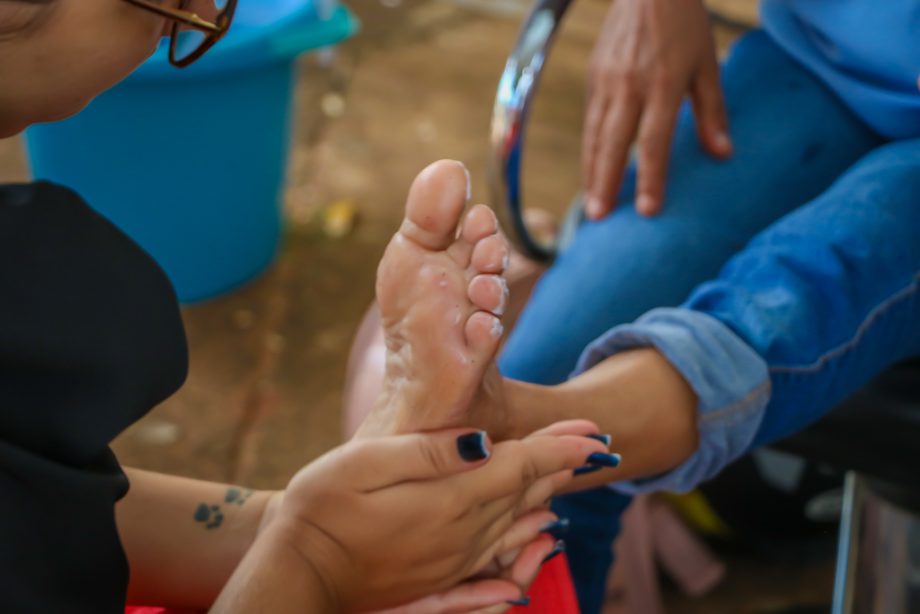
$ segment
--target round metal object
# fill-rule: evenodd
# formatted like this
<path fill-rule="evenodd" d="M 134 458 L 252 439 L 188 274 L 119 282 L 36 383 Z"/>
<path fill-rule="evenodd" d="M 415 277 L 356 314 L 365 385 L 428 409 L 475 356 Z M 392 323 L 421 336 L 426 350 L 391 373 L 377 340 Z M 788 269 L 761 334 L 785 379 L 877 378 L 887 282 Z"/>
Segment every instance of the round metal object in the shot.
<path fill-rule="evenodd" d="M 512 242 L 526 255 L 536 260 L 545 262 L 553 260 L 558 253 L 560 238 L 569 234 L 564 230 L 551 242 L 542 241 L 532 234 L 525 223 L 521 185 L 523 148 L 526 125 L 531 104 L 536 93 L 539 79 L 561 21 L 572 0 L 537 0 L 526 20 L 518 39 L 508 59 L 497 90 L 491 125 L 491 139 L 490 182 L 493 205 Z M 572 221 L 579 216 L 580 207 L 567 217 Z"/>

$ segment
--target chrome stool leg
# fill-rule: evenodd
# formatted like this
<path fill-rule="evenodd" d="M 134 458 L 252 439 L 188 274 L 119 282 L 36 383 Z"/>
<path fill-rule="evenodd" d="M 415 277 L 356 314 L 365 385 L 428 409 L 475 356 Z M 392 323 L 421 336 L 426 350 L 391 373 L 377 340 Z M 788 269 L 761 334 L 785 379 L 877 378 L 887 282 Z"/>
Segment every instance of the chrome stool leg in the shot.
<path fill-rule="evenodd" d="M 910 510 L 895 503 L 883 492 L 885 488 L 871 483 L 863 477 L 851 472 L 847 477 L 837 562 L 832 614 L 920 614 L 920 518 Z"/>

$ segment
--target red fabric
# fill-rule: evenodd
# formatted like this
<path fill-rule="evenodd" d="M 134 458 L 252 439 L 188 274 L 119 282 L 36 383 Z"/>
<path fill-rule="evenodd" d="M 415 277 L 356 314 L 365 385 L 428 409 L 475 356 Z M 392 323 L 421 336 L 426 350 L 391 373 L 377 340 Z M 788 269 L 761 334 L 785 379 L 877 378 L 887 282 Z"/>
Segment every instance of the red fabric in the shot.
<path fill-rule="evenodd" d="M 530 605 L 525 607 L 515 607 L 510 610 L 515 614 L 580 614 L 575 593 L 566 558 L 563 554 L 546 563 L 528 593 L 531 600 Z M 126 607 L 126 614 L 198 614 L 194 611 L 167 609 L 156 607 Z"/>
<path fill-rule="evenodd" d="M 546 563 L 528 593 L 531 600 L 529 607 L 517 606 L 510 611 L 516 614 L 580 614 L 573 583 L 566 558 L 563 554 Z"/>

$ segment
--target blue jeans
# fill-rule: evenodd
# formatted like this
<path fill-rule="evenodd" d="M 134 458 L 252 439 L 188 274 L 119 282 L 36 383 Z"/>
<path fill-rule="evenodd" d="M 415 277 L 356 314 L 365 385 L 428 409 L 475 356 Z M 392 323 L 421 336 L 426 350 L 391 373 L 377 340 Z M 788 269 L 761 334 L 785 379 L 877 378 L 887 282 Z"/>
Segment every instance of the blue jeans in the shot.
<path fill-rule="evenodd" d="M 895 360 L 920 352 L 920 138 L 888 144 L 860 121 L 812 75 L 788 57 L 761 31 L 739 40 L 725 64 L 722 75 L 736 155 L 723 163 L 707 157 L 698 145 L 689 109 L 682 109 L 674 141 L 664 214 L 651 220 L 638 217 L 632 208 L 635 174 L 630 169 L 615 213 L 603 221 L 582 225 L 570 247 L 541 280 L 499 363 L 506 377 L 552 385 L 622 349 L 646 344 L 658 347 L 688 379 L 700 398 L 701 452 L 684 467 L 643 485 L 613 485 L 622 492 L 652 488 L 689 489 L 753 446 L 770 442 L 806 426 Z M 568 548 L 583 613 L 599 613 L 619 516 L 628 503 L 627 495 L 605 488 L 559 499 L 555 511 L 572 519 Z"/>

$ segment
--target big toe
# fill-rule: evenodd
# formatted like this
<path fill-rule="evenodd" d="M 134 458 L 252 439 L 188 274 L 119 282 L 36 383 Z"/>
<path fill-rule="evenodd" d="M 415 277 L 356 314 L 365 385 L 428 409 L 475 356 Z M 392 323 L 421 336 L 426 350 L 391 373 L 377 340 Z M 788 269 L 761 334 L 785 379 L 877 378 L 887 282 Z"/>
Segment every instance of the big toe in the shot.
<path fill-rule="evenodd" d="M 428 166 L 417 176 L 410 189 L 406 207 L 406 216 L 401 227 L 400 232 L 409 239 L 430 250 L 443 250 L 452 244 L 455 239 L 460 218 L 469 197 L 469 175 L 465 166 L 460 162 L 449 160 L 441 160 Z"/>

